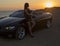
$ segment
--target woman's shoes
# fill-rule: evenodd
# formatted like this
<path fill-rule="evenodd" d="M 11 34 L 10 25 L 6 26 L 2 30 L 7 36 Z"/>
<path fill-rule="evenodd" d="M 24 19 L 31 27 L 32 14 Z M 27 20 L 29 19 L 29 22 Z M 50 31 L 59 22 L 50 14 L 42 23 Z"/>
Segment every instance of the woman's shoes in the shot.
<path fill-rule="evenodd" d="M 35 36 L 33 35 L 29 35 L 33 38 Z"/>

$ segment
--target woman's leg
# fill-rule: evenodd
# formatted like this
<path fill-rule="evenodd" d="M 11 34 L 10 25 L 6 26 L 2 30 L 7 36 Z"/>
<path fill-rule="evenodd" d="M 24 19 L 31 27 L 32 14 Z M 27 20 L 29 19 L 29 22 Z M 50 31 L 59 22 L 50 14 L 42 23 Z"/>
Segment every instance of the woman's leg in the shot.
<path fill-rule="evenodd" d="M 32 38 L 33 36 L 31 24 L 31 22 L 27 22 L 28 24 L 29 33 Z"/>
<path fill-rule="evenodd" d="M 33 21 L 31 21 L 32 25 L 31 27 L 33 28 L 34 27 L 36 23 Z"/>

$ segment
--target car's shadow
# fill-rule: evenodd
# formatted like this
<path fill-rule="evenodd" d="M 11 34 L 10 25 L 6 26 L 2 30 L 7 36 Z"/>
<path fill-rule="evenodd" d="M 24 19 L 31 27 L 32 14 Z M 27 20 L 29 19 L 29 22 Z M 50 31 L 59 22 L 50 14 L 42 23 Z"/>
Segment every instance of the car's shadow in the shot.
<path fill-rule="evenodd" d="M 0 40 L 9 41 L 11 41 L 14 40 L 12 41 L 17 40 L 13 37 L 9 37 L 6 35 L 0 35 Z"/>
<path fill-rule="evenodd" d="M 8 37 L 8 35 L 0 35 L 0 39 L 4 40 L 5 41 L 11 41 L 14 40 L 12 41 L 17 40 L 14 36 L 12 37 Z M 45 29 L 48 29 L 44 26 L 40 27 L 38 27 L 34 29 L 33 28 L 33 32 L 37 32 L 36 33 Z M 28 35 L 28 34 L 27 33 L 27 35 Z"/>

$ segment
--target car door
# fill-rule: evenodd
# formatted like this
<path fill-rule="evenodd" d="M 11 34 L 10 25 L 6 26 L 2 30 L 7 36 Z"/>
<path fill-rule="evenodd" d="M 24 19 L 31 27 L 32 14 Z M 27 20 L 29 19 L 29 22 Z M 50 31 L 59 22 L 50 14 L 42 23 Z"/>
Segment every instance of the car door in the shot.
<path fill-rule="evenodd" d="M 40 15 L 38 14 L 34 14 L 33 17 L 34 22 L 35 21 L 37 29 L 39 26 L 40 28 L 40 22 L 41 24 L 40 19 Z"/>

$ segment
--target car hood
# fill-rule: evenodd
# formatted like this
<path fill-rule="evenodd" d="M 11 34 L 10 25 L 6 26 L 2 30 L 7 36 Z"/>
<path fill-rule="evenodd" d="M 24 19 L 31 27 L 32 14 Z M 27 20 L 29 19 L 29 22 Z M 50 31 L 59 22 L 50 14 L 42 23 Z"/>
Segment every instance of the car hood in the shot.
<path fill-rule="evenodd" d="M 22 18 L 12 17 L 7 17 L 0 20 L 0 26 L 4 26 L 9 24 L 18 22 L 24 20 L 26 18 Z"/>

